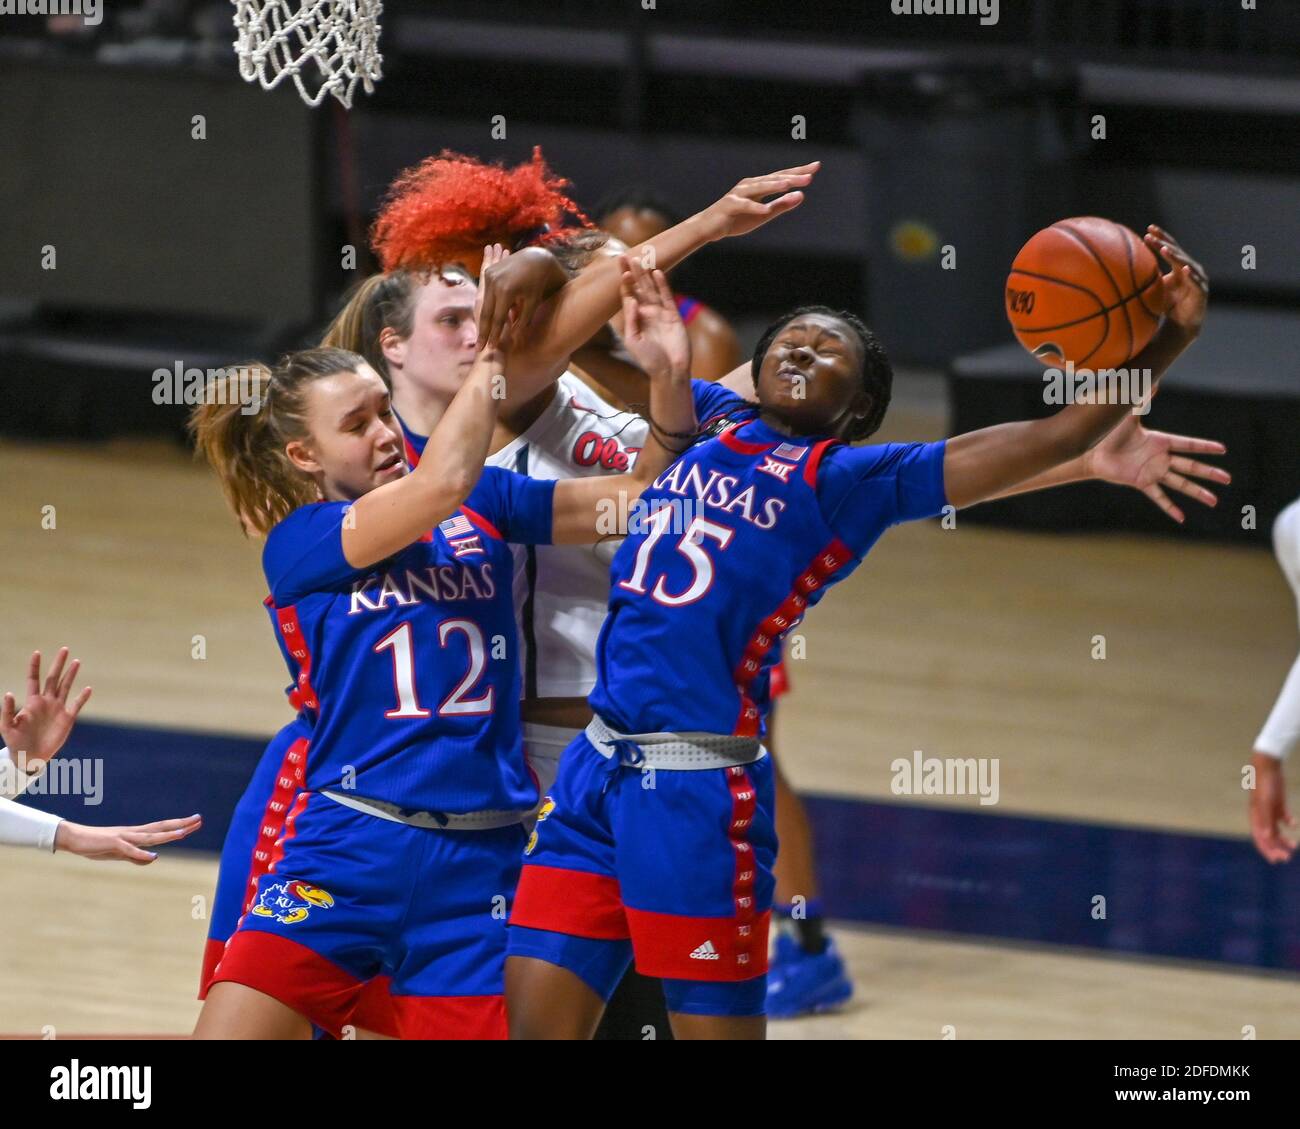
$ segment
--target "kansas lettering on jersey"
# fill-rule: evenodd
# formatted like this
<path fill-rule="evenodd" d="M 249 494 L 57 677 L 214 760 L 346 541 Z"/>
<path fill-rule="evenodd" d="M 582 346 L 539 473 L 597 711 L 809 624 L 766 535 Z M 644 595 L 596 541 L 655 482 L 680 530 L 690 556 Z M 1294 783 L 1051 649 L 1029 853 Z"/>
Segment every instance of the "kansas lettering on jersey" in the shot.
<path fill-rule="evenodd" d="M 487 468 L 463 507 L 423 539 L 369 569 L 354 569 L 343 556 L 341 535 L 348 505 L 340 502 L 315 503 L 294 511 L 270 532 L 263 559 L 279 629 L 296 671 L 298 701 L 316 720 L 305 773 L 307 789 L 341 791 L 414 810 L 461 813 L 490 809 L 527 810 L 537 801 L 536 787 L 524 763 L 518 723 L 519 667 L 509 580 L 514 564 L 506 539 L 539 544 L 551 539 L 553 483 L 531 481 L 495 468 Z"/>
<path fill-rule="evenodd" d="M 831 586 L 850 574 L 888 526 L 936 515 L 946 504 L 943 481 L 944 443 L 853 447 L 825 438 L 789 439 L 755 418 L 725 424 L 720 434 L 697 444 L 661 475 L 642 497 L 644 518 L 615 555 L 608 617 L 597 642 L 598 679 L 589 704 L 612 725 L 626 732 L 690 730 L 751 736 L 762 735 L 771 657 L 783 638 Z"/>
<path fill-rule="evenodd" d="M 595 646 L 608 606 L 611 562 L 621 540 L 610 539 L 594 546 L 514 546 L 513 592 L 523 671 L 522 692 L 527 698 L 589 695 L 595 685 Z M 487 463 L 541 480 L 557 480 L 630 471 L 648 435 L 648 422 L 642 416 L 613 407 L 571 372 L 559 377 L 552 401 L 524 433 L 488 457 Z M 698 380 L 692 382 L 697 420 L 702 422 L 745 402 L 722 386 Z M 403 424 L 409 460 L 415 461 L 423 451 L 426 438 L 413 434 Z"/>

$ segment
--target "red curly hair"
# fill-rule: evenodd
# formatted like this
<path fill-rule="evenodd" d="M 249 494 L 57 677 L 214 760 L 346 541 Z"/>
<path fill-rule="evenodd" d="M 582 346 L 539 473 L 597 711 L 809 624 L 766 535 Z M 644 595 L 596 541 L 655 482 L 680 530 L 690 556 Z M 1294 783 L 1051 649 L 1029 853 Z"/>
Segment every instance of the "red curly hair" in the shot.
<path fill-rule="evenodd" d="M 553 174 L 544 161 L 540 147 L 534 149 L 532 159 L 511 169 L 448 150 L 402 172 L 391 185 L 371 232 L 371 245 L 385 273 L 400 269 L 425 272 L 456 261 L 475 261 L 485 244 L 500 243 L 513 251 L 525 237 L 539 236 L 545 241 L 594 226 L 566 192 L 570 182 Z"/>

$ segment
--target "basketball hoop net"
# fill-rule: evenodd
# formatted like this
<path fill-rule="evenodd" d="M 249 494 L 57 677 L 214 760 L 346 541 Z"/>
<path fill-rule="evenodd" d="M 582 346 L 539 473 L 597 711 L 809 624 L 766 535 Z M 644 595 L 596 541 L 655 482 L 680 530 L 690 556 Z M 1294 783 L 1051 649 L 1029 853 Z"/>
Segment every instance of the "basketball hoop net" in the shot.
<path fill-rule="evenodd" d="M 328 92 L 348 109 L 359 81 L 369 94 L 382 76 L 382 57 L 378 50 L 382 0 L 239 0 L 235 0 L 236 49 L 242 77 L 270 91 L 290 76 L 306 104 L 317 107 Z M 310 67 L 313 63 L 319 75 L 319 86 L 312 77 Z"/>

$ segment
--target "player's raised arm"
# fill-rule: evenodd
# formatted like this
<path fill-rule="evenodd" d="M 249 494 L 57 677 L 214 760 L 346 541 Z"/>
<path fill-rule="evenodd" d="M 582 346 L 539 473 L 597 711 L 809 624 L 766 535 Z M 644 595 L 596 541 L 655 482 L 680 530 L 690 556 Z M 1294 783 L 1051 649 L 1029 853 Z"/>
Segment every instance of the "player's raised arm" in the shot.
<path fill-rule="evenodd" d="M 408 475 L 375 488 L 354 501 L 342 531 L 342 549 L 347 562 L 358 569 L 384 559 L 408 545 L 456 511 L 472 491 L 482 472 L 501 400 L 502 352 L 490 346 L 479 353 L 467 378 L 437 424 L 415 469 Z"/>
<path fill-rule="evenodd" d="M 675 459 L 694 434 L 697 423 L 691 386 L 689 339 L 663 270 L 647 271 L 634 259 L 623 255 L 621 285 L 626 343 L 629 353 L 650 378 L 649 434 L 632 470 L 628 474 L 558 481 L 554 491 L 552 540 L 556 543 L 589 543 L 610 535 L 620 535 L 630 504 Z"/>
<path fill-rule="evenodd" d="M 1135 408 L 1132 404 L 1074 403 L 1047 419 L 1002 424 L 949 439 L 944 460 L 945 487 L 949 503 L 960 508 L 995 498 L 1023 482 L 1087 453 Z M 1165 320 L 1149 345 L 1128 362 L 1131 368 L 1150 371 L 1153 386 L 1176 359 L 1199 335 L 1207 304 L 1208 284 L 1203 269 L 1166 233 L 1154 227 L 1145 239 L 1174 266 L 1163 278 L 1167 306 Z"/>
<path fill-rule="evenodd" d="M 506 357 L 507 398 L 512 401 L 528 400 L 559 375 L 576 349 L 594 335 L 618 311 L 621 269 L 617 261 L 600 257 L 560 289 L 543 310 L 528 336 Z M 804 200 L 802 189 L 810 184 L 821 163 L 813 163 L 742 180 L 712 205 L 674 227 L 630 250 L 629 255 L 648 269 L 670 269 L 692 253 L 711 242 L 748 233 L 799 206 Z"/>

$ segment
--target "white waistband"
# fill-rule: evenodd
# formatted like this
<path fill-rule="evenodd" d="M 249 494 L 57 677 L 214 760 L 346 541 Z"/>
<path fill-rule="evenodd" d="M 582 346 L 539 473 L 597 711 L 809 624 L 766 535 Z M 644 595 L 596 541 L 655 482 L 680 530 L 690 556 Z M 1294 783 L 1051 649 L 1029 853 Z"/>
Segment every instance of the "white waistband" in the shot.
<path fill-rule="evenodd" d="M 706 770 L 744 765 L 756 762 L 768 755 L 758 739 L 695 731 L 624 734 L 611 728 L 599 716 L 595 716 L 585 730 L 588 739 L 599 753 L 611 759 L 616 756 L 627 766 L 669 770 Z"/>
<path fill-rule="evenodd" d="M 491 830 L 521 823 L 529 812 L 492 810 L 469 813 L 442 813 L 422 811 L 410 812 L 390 803 L 327 791 L 319 793 L 344 806 L 386 820 L 420 828 L 438 830 Z"/>

